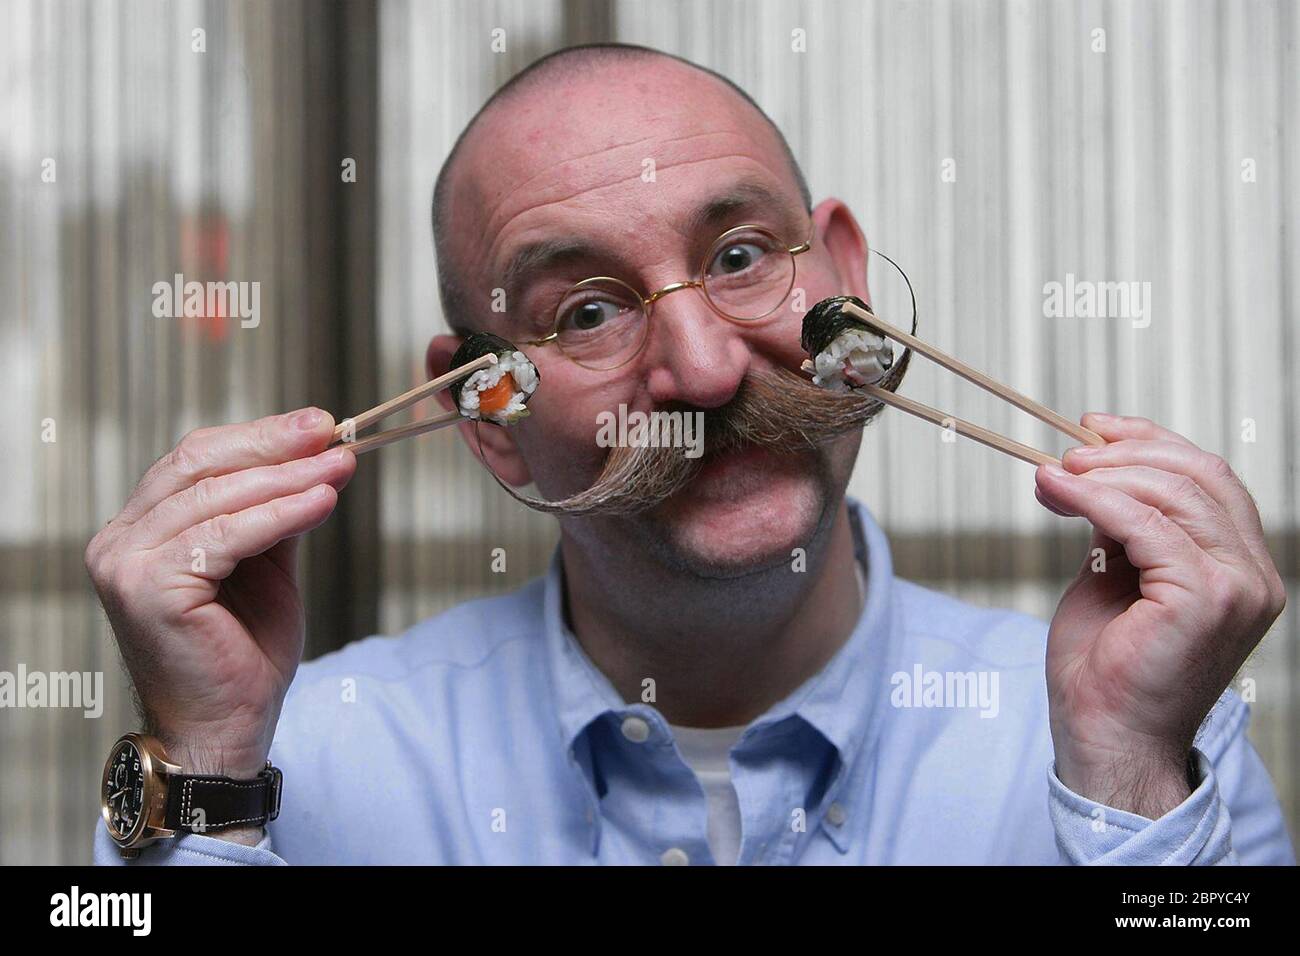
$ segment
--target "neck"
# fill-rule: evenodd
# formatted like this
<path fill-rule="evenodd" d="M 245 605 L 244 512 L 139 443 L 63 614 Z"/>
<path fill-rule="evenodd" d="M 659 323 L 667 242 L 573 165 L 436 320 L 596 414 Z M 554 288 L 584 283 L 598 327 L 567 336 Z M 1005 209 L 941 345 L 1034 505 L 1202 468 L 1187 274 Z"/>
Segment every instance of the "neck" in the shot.
<path fill-rule="evenodd" d="M 736 579 L 707 579 L 663 565 L 640 548 L 580 546 L 567 531 L 562 538 L 566 596 L 571 624 L 578 642 L 626 702 L 652 701 L 670 723 L 694 727 L 734 726 L 749 723 L 821 670 L 852 633 L 861 611 L 848 506 L 842 501 L 806 547 L 807 571 L 796 573 L 788 563 Z M 647 695 L 647 679 L 655 681 L 653 701 Z"/>

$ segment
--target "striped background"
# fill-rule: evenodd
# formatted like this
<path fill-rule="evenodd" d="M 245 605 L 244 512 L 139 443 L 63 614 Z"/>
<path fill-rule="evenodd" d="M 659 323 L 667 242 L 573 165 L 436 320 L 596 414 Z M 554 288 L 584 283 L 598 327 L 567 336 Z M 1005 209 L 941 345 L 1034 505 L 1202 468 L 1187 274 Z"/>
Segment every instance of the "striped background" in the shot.
<path fill-rule="evenodd" d="M 424 344 L 441 326 L 427 215 L 434 175 L 463 124 L 498 85 L 537 56 L 573 42 L 614 39 L 657 46 L 721 71 L 751 92 L 786 133 L 817 198 L 835 194 L 851 204 L 873 245 L 903 264 L 918 292 L 921 336 L 1070 416 L 1095 408 L 1151 416 L 1228 458 L 1256 495 L 1292 604 L 1243 672 L 1256 696 L 1252 735 L 1275 778 L 1295 833 L 1300 822 L 1300 640 L 1295 609 L 1300 509 L 1296 205 L 1300 14 L 1289 2 L 544 2 L 36 2 L 0 0 L 0 123 L 0 221 L 0 375 L 7 399 L 0 470 L 0 670 L 103 670 L 109 699 L 99 721 L 56 710 L 0 712 L 0 863 L 87 861 L 96 777 L 107 746 L 134 718 L 111 638 L 80 567 L 83 544 L 117 509 L 140 473 L 187 429 L 315 403 L 347 415 L 420 379 Z M 311 655 L 372 631 L 392 632 L 464 598 L 509 589 L 543 567 L 555 539 L 550 521 L 507 501 L 448 433 L 393 447 L 365 463 L 340 512 L 306 549 Z M 1048 616 L 1087 539 L 1034 502 L 1029 469 L 968 442 L 944 443 L 932 427 L 888 412 L 868 433 L 852 486 L 891 532 L 901 574 L 970 599 Z M 156 320 L 150 313 L 152 284 L 181 271 L 189 278 L 261 281 L 262 325 L 246 330 L 229 320 Z M 1044 427 L 920 360 L 908 376 L 907 394 L 1041 447 L 1065 447 Z M 1043 285 L 1077 279 L 1151 283 L 1150 320 L 1045 318 Z M 508 549 L 508 573 L 488 572 L 493 547 Z M 342 158 L 358 160 L 358 182 L 340 183 Z M 871 276 L 886 298 L 898 290 L 884 272 Z M 40 181 L 45 158 L 56 160 L 57 182 Z M 192 52 L 194 28 L 205 29 L 206 53 Z M 54 419 L 57 441 L 41 442 L 43 420 Z M 496 28 L 504 30 L 505 52 L 489 47 Z"/>

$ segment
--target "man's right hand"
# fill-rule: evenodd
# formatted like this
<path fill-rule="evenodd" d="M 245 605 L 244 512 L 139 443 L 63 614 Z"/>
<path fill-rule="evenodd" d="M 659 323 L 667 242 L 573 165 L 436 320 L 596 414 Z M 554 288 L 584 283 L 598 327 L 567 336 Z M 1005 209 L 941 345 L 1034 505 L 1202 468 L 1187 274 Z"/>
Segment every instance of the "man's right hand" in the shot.
<path fill-rule="evenodd" d="M 326 450 L 335 423 L 328 413 L 310 408 L 280 416 L 192 432 L 145 474 L 121 512 L 89 542 L 85 562 L 105 609 L 139 697 L 149 731 L 161 740 L 171 759 L 186 771 L 252 779 L 264 768 L 282 703 L 302 654 L 305 626 L 296 573 L 297 537 L 326 521 L 356 467 L 355 455 L 344 446 Z"/>

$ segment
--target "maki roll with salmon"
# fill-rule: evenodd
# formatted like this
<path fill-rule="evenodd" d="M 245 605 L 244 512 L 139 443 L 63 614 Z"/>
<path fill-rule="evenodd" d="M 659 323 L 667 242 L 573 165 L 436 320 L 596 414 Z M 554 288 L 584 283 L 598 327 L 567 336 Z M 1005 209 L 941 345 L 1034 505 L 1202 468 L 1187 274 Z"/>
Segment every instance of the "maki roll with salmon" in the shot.
<path fill-rule="evenodd" d="M 452 358 L 451 368 L 458 368 L 485 355 L 497 355 L 497 362 L 475 372 L 466 378 L 451 385 L 449 390 L 460 413 L 466 417 L 502 425 L 509 425 L 528 415 L 527 403 L 539 384 L 539 375 L 536 368 L 526 355 L 507 340 L 486 332 L 475 332 L 466 338 Z"/>
<path fill-rule="evenodd" d="M 859 386 L 879 383 L 894 364 L 893 350 L 888 341 L 860 319 L 843 311 L 843 303 L 851 303 L 868 312 L 873 311 L 866 303 L 854 296 L 834 296 L 818 302 L 804 317 L 800 344 L 812 360 L 813 384 L 831 391 L 845 392 Z"/>

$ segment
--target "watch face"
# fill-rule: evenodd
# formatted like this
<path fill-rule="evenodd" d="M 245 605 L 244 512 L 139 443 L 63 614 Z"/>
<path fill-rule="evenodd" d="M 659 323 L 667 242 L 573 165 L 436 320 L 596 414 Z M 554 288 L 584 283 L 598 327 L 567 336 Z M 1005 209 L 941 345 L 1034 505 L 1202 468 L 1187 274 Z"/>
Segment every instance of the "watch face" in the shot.
<path fill-rule="evenodd" d="M 103 813 L 111 834 L 116 840 L 127 840 L 134 836 L 143 825 L 146 816 L 145 797 L 146 773 L 144 756 L 131 740 L 123 740 L 118 743 L 105 767 L 102 796 Z"/>

